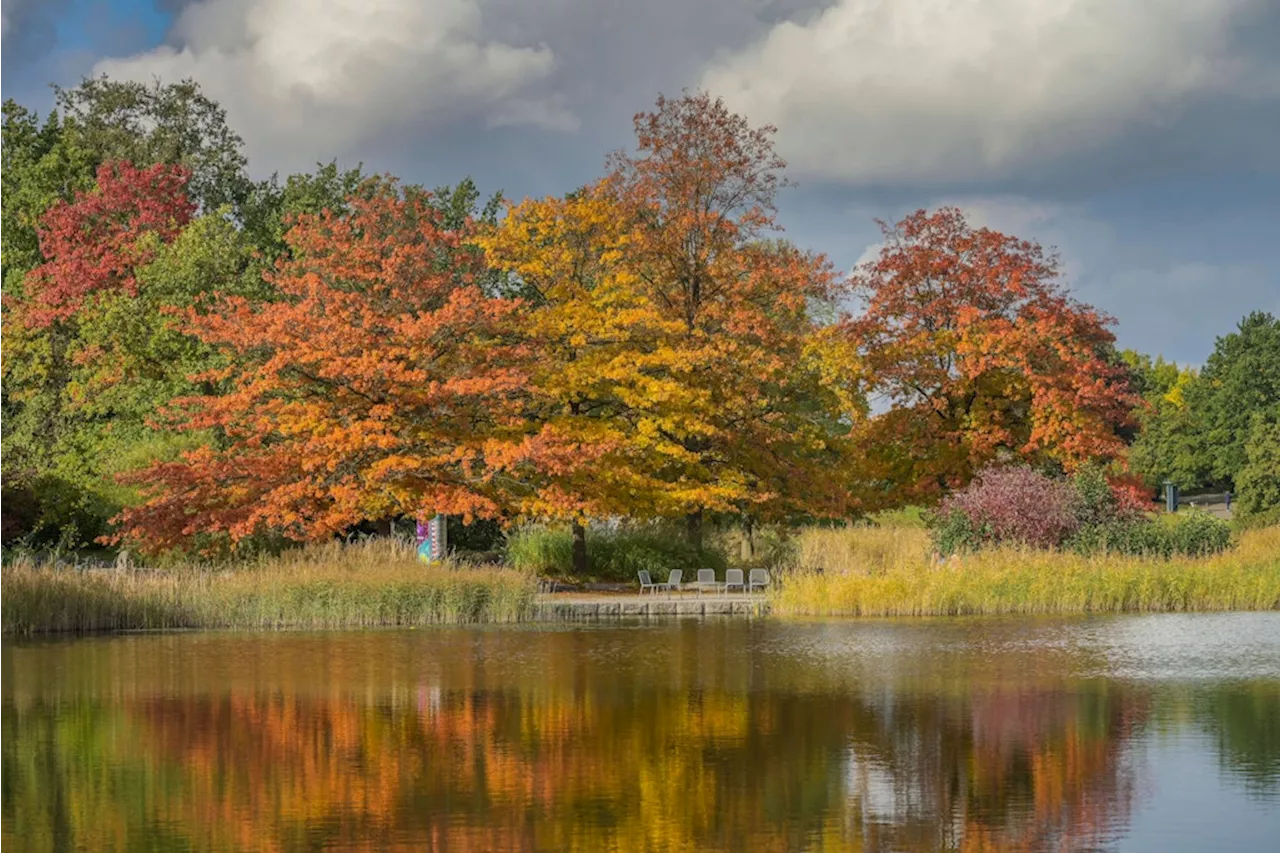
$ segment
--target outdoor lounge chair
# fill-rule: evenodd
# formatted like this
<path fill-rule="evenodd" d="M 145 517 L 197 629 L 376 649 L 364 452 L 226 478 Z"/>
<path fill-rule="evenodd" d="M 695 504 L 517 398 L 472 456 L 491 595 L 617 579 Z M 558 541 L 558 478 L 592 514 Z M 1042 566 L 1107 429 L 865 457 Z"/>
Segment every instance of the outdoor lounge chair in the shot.
<path fill-rule="evenodd" d="M 764 569 L 752 569 L 749 574 L 748 587 L 749 592 L 754 591 L 758 588 L 763 591 L 770 583 L 771 581 L 768 571 Z"/>
<path fill-rule="evenodd" d="M 670 570 L 667 581 L 666 586 L 669 591 L 677 592 L 681 591 L 682 585 L 682 579 L 683 573 L 681 569 Z"/>
<path fill-rule="evenodd" d="M 716 581 L 714 569 L 699 569 L 698 572 L 696 585 L 700 593 L 708 589 L 715 592 L 720 590 L 720 584 Z"/>
<path fill-rule="evenodd" d="M 660 589 L 669 589 L 669 585 L 664 583 L 656 583 L 652 581 L 650 574 L 647 570 L 640 570 L 638 574 L 640 585 L 640 593 L 643 594 L 647 591 L 652 593 Z"/>
<path fill-rule="evenodd" d="M 743 570 L 739 569 L 730 569 L 726 571 L 726 578 L 723 587 L 726 594 L 730 589 L 735 588 L 745 592 L 746 588 Z"/>

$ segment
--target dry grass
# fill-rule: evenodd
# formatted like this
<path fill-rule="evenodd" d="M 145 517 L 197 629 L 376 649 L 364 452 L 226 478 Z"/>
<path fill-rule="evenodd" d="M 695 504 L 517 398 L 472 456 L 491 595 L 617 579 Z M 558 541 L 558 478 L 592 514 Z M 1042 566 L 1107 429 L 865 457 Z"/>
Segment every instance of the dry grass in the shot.
<path fill-rule="evenodd" d="M 1 609 L 4 633 L 81 632 L 130 629 L 219 628 L 270 629 L 315 629 L 520 621 L 531 607 L 537 584 L 531 574 L 503 568 L 427 567 L 416 559 L 412 545 L 392 540 L 372 540 L 358 544 L 313 546 L 231 569 L 191 565 L 156 571 L 137 571 L 53 569 L 23 559 L 3 568 Z"/>
<path fill-rule="evenodd" d="M 798 563 L 773 593 L 773 614 L 787 616 L 830 615 L 929 615 L 1254 610 L 1280 609 L 1280 526 L 1244 532 L 1231 550 L 1213 557 L 1165 560 L 1115 555 L 1082 556 L 1071 553 L 1012 548 L 993 549 L 936 565 L 931 564 L 927 532 L 919 529 L 881 528 L 807 529 L 797 537 Z"/>

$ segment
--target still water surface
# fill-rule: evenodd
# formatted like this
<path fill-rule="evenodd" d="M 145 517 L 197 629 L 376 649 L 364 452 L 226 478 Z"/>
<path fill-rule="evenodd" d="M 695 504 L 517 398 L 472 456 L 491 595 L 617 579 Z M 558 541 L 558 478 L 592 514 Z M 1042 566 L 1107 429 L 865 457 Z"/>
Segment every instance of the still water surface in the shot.
<path fill-rule="evenodd" d="M 1059 619 L 822 622 L 690 621 L 583 628 L 518 628 L 311 634 L 169 634 L 3 644 L 3 850 L 449 850 L 1280 851 L 1280 613 Z"/>

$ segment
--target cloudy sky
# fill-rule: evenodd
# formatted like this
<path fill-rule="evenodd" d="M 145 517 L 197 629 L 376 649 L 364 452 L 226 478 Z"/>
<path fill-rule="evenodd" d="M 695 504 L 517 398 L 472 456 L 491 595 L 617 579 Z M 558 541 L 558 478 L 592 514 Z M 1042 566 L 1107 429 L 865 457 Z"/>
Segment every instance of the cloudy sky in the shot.
<path fill-rule="evenodd" d="M 1280 50 L 1280 2 L 1269 0 L 513 0 L 4 0 L 2 93 L 34 107 L 49 105 L 48 82 L 70 85 L 91 72 L 145 80 L 193 77 L 226 107 L 258 175 L 304 169 L 333 158 L 433 185 L 472 175 L 483 188 L 516 197 L 564 192 L 601 173 L 604 152 L 630 143 L 630 115 L 685 87 L 705 87 L 757 123 L 773 123 L 795 187 L 779 203 L 788 236 L 848 268 L 877 242 L 876 218 L 894 219 L 915 208 L 958 203 L 977 221 L 1058 248 L 1075 294 L 1117 316 L 1120 344 L 1198 364 L 1245 313 L 1258 308 L 1280 314 Z"/>

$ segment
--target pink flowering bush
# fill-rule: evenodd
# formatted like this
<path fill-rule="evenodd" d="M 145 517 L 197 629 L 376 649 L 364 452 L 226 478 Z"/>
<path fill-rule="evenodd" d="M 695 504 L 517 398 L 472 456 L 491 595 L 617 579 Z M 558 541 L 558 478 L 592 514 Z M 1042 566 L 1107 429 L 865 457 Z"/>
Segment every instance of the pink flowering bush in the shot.
<path fill-rule="evenodd" d="M 1068 479 L 1053 479 L 1025 466 L 989 467 L 980 472 L 970 485 L 946 498 L 930 522 L 935 549 L 942 554 L 975 550 L 991 545 L 1018 544 L 1042 548 L 1065 547 L 1082 554 L 1115 553 L 1169 558 L 1175 555 L 1202 556 L 1218 553 L 1230 546 L 1230 528 L 1225 522 L 1202 513 L 1182 513 L 1171 523 L 1157 523 L 1147 515 L 1147 501 L 1139 491 L 1111 482 L 1102 466 L 1086 465 Z"/>
<path fill-rule="evenodd" d="M 1050 478 L 1026 466 L 986 467 L 967 488 L 949 496 L 940 507 L 935 525 L 935 544 L 942 553 L 978 548 L 988 544 L 1015 543 L 1045 548 L 1058 547 L 1075 533 L 1080 523 L 1077 517 L 1077 494 L 1071 483 Z"/>

